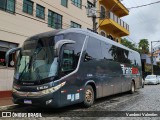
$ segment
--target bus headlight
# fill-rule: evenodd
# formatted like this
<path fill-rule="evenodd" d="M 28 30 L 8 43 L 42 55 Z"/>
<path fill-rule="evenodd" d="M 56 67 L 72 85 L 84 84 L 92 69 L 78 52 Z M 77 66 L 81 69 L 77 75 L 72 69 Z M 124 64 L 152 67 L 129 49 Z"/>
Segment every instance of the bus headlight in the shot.
<path fill-rule="evenodd" d="M 41 96 L 47 94 L 52 93 L 56 91 L 66 84 L 66 82 L 64 82 L 60 84 L 51 88 L 36 92 L 27 92 L 19 91 L 14 88 L 13 87 L 12 92 L 20 96 L 28 96 L 32 97 L 37 96 Z"/>
<path fill-rule="evenodd" d="M 56 91 L 61 88 L 61 87 L 65 85 L 66 82 L 64 82 L 60 84 L 51 88 L 41 91 L 43 95 L 44 94 L 47 94 L 52 93 Z"/>

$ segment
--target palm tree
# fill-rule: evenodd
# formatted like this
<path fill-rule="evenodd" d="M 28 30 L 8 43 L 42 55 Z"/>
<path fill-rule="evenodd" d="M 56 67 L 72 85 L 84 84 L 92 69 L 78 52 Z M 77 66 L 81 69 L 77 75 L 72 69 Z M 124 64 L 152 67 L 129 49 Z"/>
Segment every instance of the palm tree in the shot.
<path fill-rule="evenodd" d="M 150 53 L 149 52 L 149 43 L 147 39 L 141 39 L 139 43 L 139 48 L 141 53 L 146 54 Z"/>

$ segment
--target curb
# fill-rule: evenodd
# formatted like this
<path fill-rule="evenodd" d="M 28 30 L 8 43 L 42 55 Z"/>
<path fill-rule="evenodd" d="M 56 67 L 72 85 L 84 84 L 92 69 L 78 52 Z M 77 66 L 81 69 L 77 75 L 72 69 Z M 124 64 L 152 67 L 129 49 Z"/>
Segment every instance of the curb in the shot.
<path fill-rule="evenodd" d="M 19 105 L 16 104 L 11 105 L 1 106 L 0 107 L 0 111 L 11 109 L 15 108 L 15 107 Z"/>

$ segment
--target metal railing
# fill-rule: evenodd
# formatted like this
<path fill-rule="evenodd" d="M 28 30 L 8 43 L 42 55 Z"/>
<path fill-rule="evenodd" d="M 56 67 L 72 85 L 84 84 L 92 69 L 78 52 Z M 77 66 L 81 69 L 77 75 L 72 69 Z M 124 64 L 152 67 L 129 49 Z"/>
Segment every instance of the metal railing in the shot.
<path fill-rule="evenodd" d="M 123 27 L 129 31 L 129 25 L 122 20 L 114 14 L 111 12 L 108 13 L 108 18 L 109 18 L 113 20 Z"/>
<path fill-rule="evenodd" d="M 113 13 L 111 12 L 107 12 L 106 14 L 105 12 L 105 16 L 102 12 L 101 15 L 102 20 L 103 19 L 106 18 L 110 18 L 111 19 L 117 23 L 124 28 L 129 31 L 129 25 L 126 23 Z"/>

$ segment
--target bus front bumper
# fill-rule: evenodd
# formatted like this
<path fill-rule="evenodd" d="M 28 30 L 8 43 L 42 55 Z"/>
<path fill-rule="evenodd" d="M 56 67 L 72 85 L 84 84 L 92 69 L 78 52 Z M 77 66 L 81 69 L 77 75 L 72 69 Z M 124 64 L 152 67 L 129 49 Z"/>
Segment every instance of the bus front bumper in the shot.
<path fill-rule="evenodd" d="M 35 97 L 36 96 L 32 97 L 28 96 L 29 97 L 25 96 L 20 96 L 16 94 L 12 93 L 13 99 L 13 103 L 23 105 L 29 105 L 34 106 L 47 107 L 56 108 L 60 107 L 60 94 L 57 93 L 59 92 L 54 92 L 56 93 L 52 93 L 41 96 Z"/>

